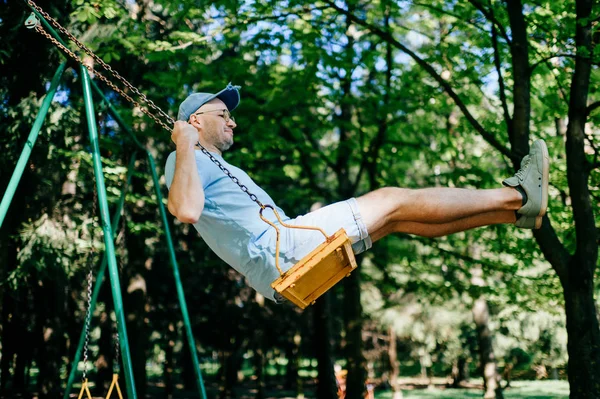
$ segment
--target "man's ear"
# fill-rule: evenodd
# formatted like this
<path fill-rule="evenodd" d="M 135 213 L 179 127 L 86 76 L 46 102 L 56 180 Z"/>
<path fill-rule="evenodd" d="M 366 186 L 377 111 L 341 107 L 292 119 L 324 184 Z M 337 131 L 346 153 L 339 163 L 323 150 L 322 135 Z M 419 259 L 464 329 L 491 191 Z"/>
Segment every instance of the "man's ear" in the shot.
<path fill-rule="evenodd" d="M 190 118 L 190 119 L 189 123 L 197 129 L 200 130 L 202 130 L 203 126 L 203 122 L 202 122 L 201 118 L 193 117 L 195 118 Z"/>

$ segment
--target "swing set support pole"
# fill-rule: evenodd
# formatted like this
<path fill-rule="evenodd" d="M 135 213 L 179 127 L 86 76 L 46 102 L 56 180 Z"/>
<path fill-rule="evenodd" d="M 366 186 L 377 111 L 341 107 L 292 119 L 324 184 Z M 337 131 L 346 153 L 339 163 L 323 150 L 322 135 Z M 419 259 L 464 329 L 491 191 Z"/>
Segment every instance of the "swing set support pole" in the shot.
<path fill-rule="evenodd" d="M 137 158 L 137 151 L 133 151 L 129 164 L 125 183 L 121 191 L 121 195 L 118 203 L 113 215 L 112 223 L 113 239 L 118 227 L 127 192 L 130 185 L 132 174 L 133 176 L 135 162 Z M 80 336 L 77 350 L 73 359 L 72 365 L 63 399 L 69 399 L 71 390 L 78 372 L 78 366 L 85 341 L 86 332 L 84 327 Z M 88 311 L 93 314 L 104 278 L 108 262 L 107 253 L 104 252 L 100 269 L 98 273 Z M 121 359 L 114 359 L 118 363 Z"/>
<path fill-rule="evenodd" d="M 159 208 L 164 227 L 172 266 L 176 284 L 177 292 L 185 327 L 189 348 L 191 354 L 194 367 L 196 371 L 196 383 L 202 399 L 206 399 L 206 393 L 203 382 L 201 373 L 194 339 L 185 299 L 184 292 L 181 282 L 178 265 L 173 244 L 172 239 L 168 225 L 167 217 L 164 205 L 156 170 L 154 159 L 148 150 L 147 155 L 149 161 Z"/>
<path fill-rule="evenodd" d="M 181 282 L 177 260 L 168 222 L 167 216 L 163 201 L 163 197 L 161 192 L 154 159 L 149 150 L 145 149 L 139 142 L 129 127 L 123 120 L 118 112 L 95 83 L 92 80 L 92 85 L 108 107 L 108 111 L 118 124 L 134 141 L 138 146 L 146 152 L 149 163 L 150 171 L 152 175 L 157 202 L 163 224 L 175 280 L 178 297 L 184 323 L 189 348 L 195 372 L 195 378 L 198 391 L 201 399 L 207 398 L 198 358 L 197 351 L 188 312 L 183 288 Z"/>
<path fill-rule="evenodd" d="M 116 315 L 119 338 L 127 391 L 127 397 L 131 399 L 137 399 L 127 334 L 126 329 L 121 290 L 113 240 L 113 236 L 108 209 L 106 190 L 102 168 L 102 163 L 99 148 L 97 127 L 91 89 L 90 79 L 85 66 L 80 66 L 80 75 L 83 87 L 84 98 L 88 129 L 91 143 L 93 150 L 93 161 L 97 192 L 106 254 L 108 259 L 108 266 L 114 305 L 114 310 Z"/>
<path fill-rule="evenodd" d="M 23 148 L 21 154 L 0 204 L 0 229 L 2 225 L 17 188 L 34 146 L 57 89 L 61 78 L 68 62 L 64 61 L 58 68 L 55 73 L 48 91 L 39 110 L 34 123 L 31 129 L 26 143 Z"/>

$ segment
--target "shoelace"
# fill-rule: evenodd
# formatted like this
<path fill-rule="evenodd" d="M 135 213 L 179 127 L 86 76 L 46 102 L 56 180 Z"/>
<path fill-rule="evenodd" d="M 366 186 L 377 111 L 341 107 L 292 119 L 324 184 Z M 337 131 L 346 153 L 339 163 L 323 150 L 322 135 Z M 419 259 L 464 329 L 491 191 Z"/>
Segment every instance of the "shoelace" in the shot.
<path fill-rule="evenodd" d="M 519 180 L 523 180 L 524 178 L 525 171 L 526 171 L 531 161 L 531 157 L 527 154 L 523 159 L 521 164 L 521 168 L 517 171 L 515 175 Z"/>

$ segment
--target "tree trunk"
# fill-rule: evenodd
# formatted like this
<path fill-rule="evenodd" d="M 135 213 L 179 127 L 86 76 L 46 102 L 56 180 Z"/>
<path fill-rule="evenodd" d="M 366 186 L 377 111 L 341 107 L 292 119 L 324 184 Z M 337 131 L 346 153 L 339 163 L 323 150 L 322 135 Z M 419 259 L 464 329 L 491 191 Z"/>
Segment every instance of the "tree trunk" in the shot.
<path fill-rule="evenodd" d="M 38 380 L 39 398 L 58 398 L 62 392 L 60 373 L 62 362 L 62 357 L 65 353 L 64 346 L 63 321 L 64 315 L 63 310 L 65 302 L 63 287 L 66 283 L 66 278 L 62 273 L 62 269 L 55 269 L 54 275 L 47 278 L 35 291 L 36 309 L 42 317 L 40 318 L 38 332 L 40 345 L 38 355 L 38 363 L 39 369 Z"/>
<path fill-rule="evenodd" d="M 3 297 L 2 318 L 2 335 L 1 339 L 2 349 L 2 355 L 0 363 L 0 396 L 7 396 L 8 383 L 11 378 L 10 368 L 11 368 L 14 356 L 15 355 L 14 350 L 16 346 L 14 329 L 15 331 L 14 320 L 12 316 L 15 312 L 15 305 L 14 292 L 5 288 Z"/>
<path fill-rule="evenodd" d="M 500 376 L 498 372 L 493 349 L 491 332 L 489 328 L 489 309 L 486 301 L 482 296 L 475 301 L 472 313 L 475 321 L 478 339 L 480 358 L 480 362 L 481 370 L 484 381 L 484 399 L 503 399 L 502 390 L 500 386 Z"/>
<path fill-rule="evenodd" d="M 163 375 L 163 379 L 165 386 L 165 398 L 169 399 L 173 398 L 174 393 L 174 389 L 173 372 L 175 366 L 174 353 L 175 341 L 177 338 L 176 328 L 174 323 L 168 323 L 165 342 L 165 361 Z"/>
<path fill-rule="evenodd" d="M 454 365 L 453 364 L 452 377 L 453 380 L 452 385 L 453 388 L 459 388 L 462 382 L 466 382 L 468 379 L 468 364 L 467 360 L 465 356 L 459 356 Z"/>
<path fill-rule="evenodd" d="M 6 284 L 2 284 L 0 287 L 2 294 L 2 308 L 0 326 L 2 330 L 0 343 L 2 348 L 0 364 L 0 396 L 6 396 L 9 383 L 13 378 L 10 373 L 18 343 L 19 334 L 17 325 L 22 315 L 18 310 L 19 292 L 15 291 Z M 7 276 L 17 267 L 17 242 L 12 237 L 18 235 L 18 231 L 17 227 L 20 223 L 19 217 L 24 211 L 25 200 L 13 200 L 0 230 L 0 265 L 1 263 L 0 273 L 1 281 L 6 281 Z M 15 194 L 15 198 L 23 198 L 24 192 L 27 185 L 21 184 Z M 2 187 L 7 187 L 9 174 L 2 177 Z M 24 173 L 24 178 L 29 177 L 26 169 Z"/>
<path fill-rule="evenodd" d="M 264 368 L 264 364 L 265 362 L 263 350 L 261 347 L 256 347 L 254 355 L 254 363 L 256 382 L 256 387 L 257 391 L 255 397 L 257 399 L 265 399 L 265 391 Z"/>
<path fill-rule="evenodd" d="M 185 344 L 179 352 L 179 359 L 174 362 L 173 366 L 176 368 L 181 369 L 180 378 L 186 390 L 192 391 L 197 389 L 196 374 L 193 363 L 192 354 Z M 183 340 L 187 339 L 184 330 L 178 333 L 176 328 L 173 338 L 175 343 L 178 339 Z M 176 320 L 174 323 L 177 324 Z"/>
<path fill-rule="evenodd" d="M 388 351 L 389 367 L 389 382 L 392 392 L 392 399 L 402 399 L 403 396 L 398 379 L 400 372 L 400 366 L 397 355 L 397 337 L 395 331 L 393 327 L 389 327 L 388 331 L 389 341 Z"/>
<path fill-rule="evenodd" d="M 346 329 L 346 335 L 345 356 L 347 360 L 347 364 L 348 374 L 346 384 L 347 394 L 346 399 L 362 399 L 366 390 L 366 381 L 365 360 L 362 351 L 362 307 L 360 301 L 360 272 L 357 270 L 344 280 L 345 296 L 345 300 L 344 313 Z"/>
<path fill-rule="evenodd" d="M 224 382 L 223 388 L 221 395 L 222 399 L 235 397 L 234 389 L 238 382 L 238 371 L 240 370 L 243 358 L 244 346 L 242 340 L 237 340 L 233 343 L 233 347 L 230 352 L 226 352 L 226 356 L 224 360 L 224 368 L 223 372 Z"/>
<path fill-rule="evenodd" d="M 505 365 L 503 373 L 504 378 L 505 382 L 505 387 L 503 388 L 507 388 L 511 386 L 512 376 L 512 371 L 514 367 L 514 364 L 510 362 L 506 362 Z"/>
<path fill-rule="evenodd" d="M 366 380 L 365 361 L 362 351 L 362 314 L 360 284 L 360 264 L 358 269 L 344 280 L 344 318 L 346 333 L 346 344 L 344 348 L 344 354 L 347 361 L 346 399 L 362 399 L 366 390 Z M 355 41 L 352 31 L 352 22 L 347 18 L 346 23 L 346 34 L 347 42 L 344 53 L 345 63 L 347 67 L 346 74 L 341 81 L 342 95 L 340 101 L 341 112 L 338 121 L 340 135 L 336 165 L 339 184 L 339 194 L 343 199 L 354 195 L 353 188 L 350 178 L 350 160 L 353 130 L 352 122 L 353 110 L 350 100 L 352 96 L 352 80 L 350 71 L 353 67 L 355 52 L 353 48 Z M 356 5 L 348 4 L 349 9 L 353 9 Z"/>
<path fill-rule="evenodd" d="M 129 279 L 127 293 L 124 297 L 125 302 L 124 307 L 126 314 L 126 325 L 130 351 L 131 359 L 136 391 L 140 398 L 145 397 L 147 381 L 146 380 L 146 368 L 147 356 L 146 352 L 148 336 L 147 335 L 145 318 L 146 314 L 145 308 L 146 304 L 146 280 L 139 274 L 137 274 Z M 139 253 L 144 254 L 141 250 Z"/>
<path fill-rule="evenodd" d="M 288 361 L 286 373 L 285 389 L 294 391 L 298 394 L 300 394 L 301 385 L 301 381 L 298 374 L 299 368 L 299 354 L 300 350 L 301 336 L 299 332 L 296 332 L 291 342 L 287 347 L 286 353 L 286 357 Z"/>
<path fill-rule="evenodd" d="M 566 287 L 564 293 L 566 312 L 568 343 L 567 347 L 569 356 L 568 369 L 568 378 L 570 385 L 570 399 L 591 398 L 600 398 L 600 377 L 597 366 L 600 362 L 600 339 L 599 328 L 594 297 L 593 282 L 591 278 L 583 280 L 580 284 Z M 569 270 L 580 270 L 585 267 L 591 269 L 590 260 L 586 262 L 580 262 L 574 257 L 569 266 Z M 570 281 L 576 280 L 571 273 Z"/>
<path fill-rule="evenodd" d="M 318 363 L 318 379 L 316 395 L 318 399 L 337 399 L 337 390 L 334 372 L 334 367 L 332 347 L 332 330 L 330 318 L 329 304 L 331 292 L 328 292 L 321 296 L 313 307 L 314 316 L 315 334 L 314 338 L 315 346 L 315 351 Z"/>
<path fill-rule="evenodd" d="M 592 0 L 577 0 L 576 5 L 576 36 L 577 56 L 570 91 L 566 148 L 567 158 L 567 178 L 573 207 L 577 244 L 575 255 L 571 258 L 567 268 L 567 282 L 563 281 L 568 337 L 568 351 L 569 357 L 568 370 L 571 398 L 600 398 L 600 375 L 598 368 L 600 361 L 600 333 L 594 296 L 594 276 L 598 254 L 597 232 L 588 184 L 590 166 L 586 159 L 584 150 L 585 140 L 585 126 L 587 118 L 587 103 L 592 65 L 591 55 L 593 54 L 592 31 Z"/>
<path fill-rule="evenodd" d="M 425 380 L 426 379 L 428 378 L 428 370 L 427 370 L 430 365 L 430 354 L 426 352 L 426 348 L 421 348 L 420 351 L 420 374 L 421 378 Z"/>
<path fill-rule="evenodd" d="M 26 381 L 28 380 L 27 367 L 33 360 L 35 346 L 33 343 L 35 339 L 35 334 L 28 329 L 27 314 L 31 314 L 32 309 L 28 308 L 28 298 L 33 294 L 25 287 L 19 290 L 17 299 L 18 303 L 17 307 L 18 313 L 11 316 L 15 319 L 14 333 L 15 343 L 13 350 L 15 354 L 15 358 L 13 374 L 13 384 L 12 388 L 13 392 L 18 393 L 25 394 L 27 387 Z M 50 345 L 55 344 L 59 347 L 50 348 L 50 354 L 49 358 L 44 360 L 57 367 L 60 365 L 61 341 L 55 341 L 58 335 L 50 334 L 46 334 L 50 341 Z M 52 321 L 48 323 L 53 333 L 55 329 L 60 338 L 62 330 L 61 322 L 54 317 L 50 316 Z M 56 386 L 52 380 L 50 390 L 55 391 L 60 388 Z M 38 380 L 42 374 L 42 369 L 46 370 L 45 365 L 39 367 L 40 372 Z M 60 297 L 55 299 L 60 302 Z M 59 377 L 55 372 L 54 377 Z"/>
<path fill-rule="evenodd" d="M 530 103 L 530 69 L 528 57 L 528 49 L 529 45 L 525 19 L 522 8 L 521 0 L 506 0 L 507 8 L 512 34 L 512 41 L 510 47 L 512 59 L 512 72 L 514 77 L 513 94 L 514 110 L 512 120 L 512 126 L 508 126 L 509 138 L 513 152 L 519 156 L 513 159 L 513 164 L 517 170 L 520 166 L 520 158 L 528 153 L 529 145 L 530 119 L 531 108 Z"/>
<path fill-rule="evenodd" d="M 94 362 L 97 372 L 95 383 L 99 390 L 107 392 L 109 387 L 112 382 L 113 366 L 115 351 L 114 347 L 115 343 L 113 329 L 113 323 L 110 314 L 113 307 L 109 286 L 105 280 L 102 292 L 109 295 L 104 296 L 108 299 L 105 303 L 106 308 L 102 312 L 99 318 L 99 325 L 101 332 L 98 342 L 99 350 L 99 356 Z M 91 324 L 90 328 L 95 327 Z"/>
<path fill-rule="evenodd" d="M 236 378 L 236 373 L 232 371 L 233 367 L 233 363 L 232 359 L 233 355 L 233 351 L 224 351 L 223 354 L 222 361 L 221 374 L 222 384 L 220 398 L 224 399 L 227 398 L 234 398 L 233 387 L 235 386 Z"/>

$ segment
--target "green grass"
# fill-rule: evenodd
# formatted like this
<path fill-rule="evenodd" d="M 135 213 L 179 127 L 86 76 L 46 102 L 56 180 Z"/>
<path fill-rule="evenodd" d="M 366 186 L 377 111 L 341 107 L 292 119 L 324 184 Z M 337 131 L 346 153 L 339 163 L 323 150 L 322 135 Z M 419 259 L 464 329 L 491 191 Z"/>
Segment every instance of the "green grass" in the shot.
<path fill-rule="evenodd" d="M 510 388 L 504 390 L 504 399 L 568 399 L 569 393 L 569 386 L 567 381 L 515 381 Z M 402 390 L 403 395 L 402 399 L 455 399 L 482 398 L 482 390 L 474 389 L 435 389 L 420 389 L 410 390 L 406 389 Z M 392 393 L 389 391 L 376 393 L 376 399 L 392 399 Z"/>

